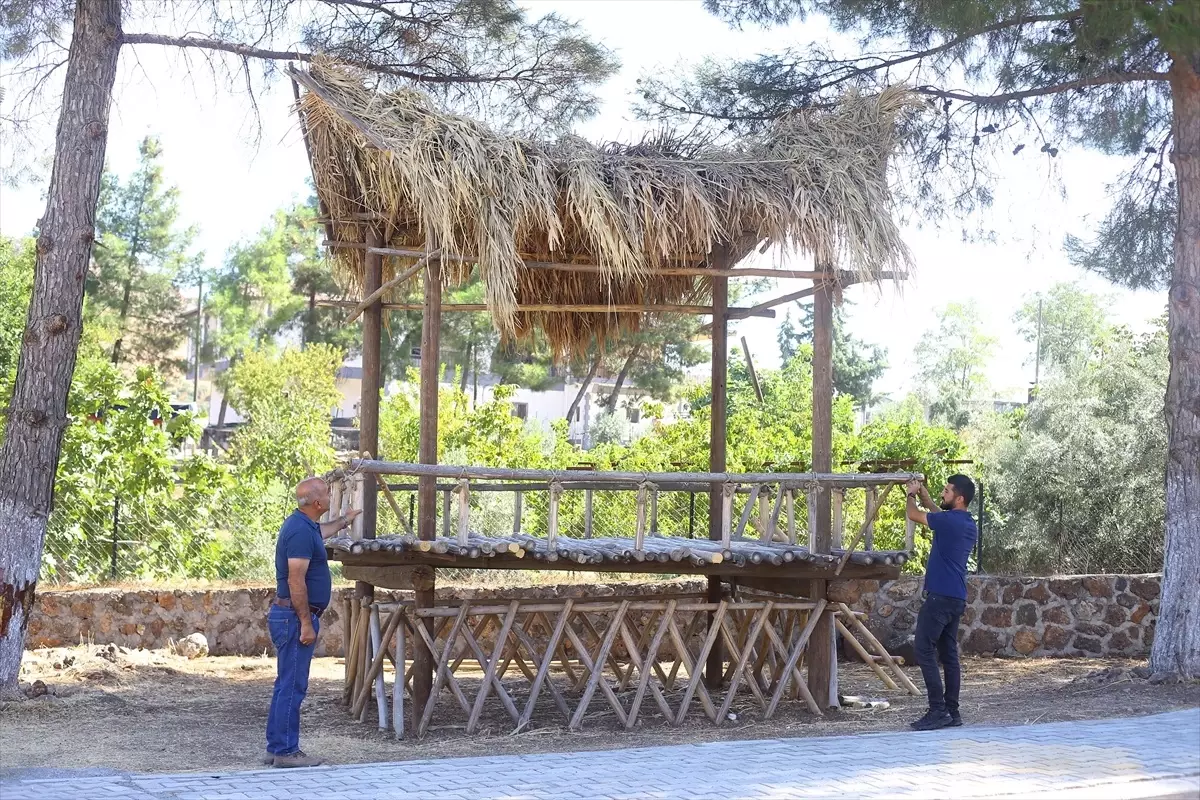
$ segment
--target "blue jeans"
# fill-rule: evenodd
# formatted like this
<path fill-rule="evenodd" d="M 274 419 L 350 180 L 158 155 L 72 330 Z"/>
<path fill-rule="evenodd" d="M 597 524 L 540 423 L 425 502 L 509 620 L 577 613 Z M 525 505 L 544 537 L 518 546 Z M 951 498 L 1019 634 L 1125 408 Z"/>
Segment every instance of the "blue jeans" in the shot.
<path fill-rule="evenodd" d="M 277 674 L 267 722 L 267 752 L 276 755 L 287 755 L 299 750 L 300 707 L 307 693 L 310 667 L 316 643 L 304 646 L 300 641 L 300 620 L 293 609 L 272 605 L 267 617 L 269 633 L 277 652 Z M 319 634 L 319 619 L 312 614 L 312 626 Z"/>
<path fill-rule="evenodd" d="M 956 598 L 930 593 L 920 609 L 915 632 L 915 650 L 927 690 L 929 709 L 933 711 L 945 711 L 958 715 L 961 675 L 957 639 L 959 620 L 965 608 L 965 601 Z M 939 660 L 945 673 L 945 688 L 938 666 Z"/>

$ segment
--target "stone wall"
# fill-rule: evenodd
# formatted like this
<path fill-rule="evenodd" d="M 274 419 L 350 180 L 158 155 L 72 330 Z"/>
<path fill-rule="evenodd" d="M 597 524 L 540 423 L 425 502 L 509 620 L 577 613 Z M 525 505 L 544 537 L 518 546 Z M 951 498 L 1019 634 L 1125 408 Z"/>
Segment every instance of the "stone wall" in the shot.
<path fill-rule="evenodd" d="M 1099 575 L 1038 578 L 979 576 L 970 577 L 968 605 L 960 629 L 960 642 L 965 653 L 1010 656 L 1119 656 L 1142 657 L 1148 655 L 1154 631 L 1161 575 L 1115 576 Z M 274 589 L 244 588 L 213 590 L 128 590 L 106 589 L 40 592 L 30 623 L 28 643 L 29 648 L 75 645 L 83 640 L 135 648 L 161 648 L 194 632 L 204 633 L 214 655 L 258 655 L 272 650 L 264 618 Z M 920 578 L 905 578 L 888 583 L 864 582 L 864 593 L 855 608 L 868 612 L 868 624 L 883 643 L 898 647 L 913 630 L 921 602 Z M 649 594 L 704 591 L 705 583 L 693 580 L 674 583 L 565 585 L 515 589 L 439 588 L 438 598 L 590 598 L 624 594 Z M 342 652 L 343 640 L 341 595 L 349 589 L 341 589 L 323 619 L 317 655 L 336 655 Z"/>
<path fill-rule="evenodd" d="M 206 636 L 212 655 L 256 655 L 273 652 L 265 618 L 274 588 L 241 588 L 205 590 L 134 590 L 100 589 L 39 592 L 29 624 L 28 648 L 71 646 L 81 642 L 110 643 L 129 648 L 159 649 L 198 631 Z M 593 598 L 632 593 L 647 595 L 663 593 L 703 592 L 707 584 L 691 581 L 637 585 L 580 584 L 513 589 L 442 587 L 437 590 L 438 599 L 539 598 Z M 335 589 L 333 602 L 322 617 L 316 655 L 341 655 L 344 644 L 342 598 L 353 589 Z M 379 590 L 376 597 L 384 599 L 395 593 Z"/>
<path fill-rule="evenodd" d="M 959 641 L 963 652 L 976 655 L 1027 656 L 1112 656 L 1147 657 L 1153 639 L 1158 609 L 1161 575 L 1089 575 L 1040 578 L 973 576 L 968 579 L 968 602 L 960 624 Z M 868 612 L 868 625 L 888 646 L 896 646 L 914 631 L 921 600 L 921 578 L 905 578 L 876 587 L 868 586 L 856 608 Z"/>

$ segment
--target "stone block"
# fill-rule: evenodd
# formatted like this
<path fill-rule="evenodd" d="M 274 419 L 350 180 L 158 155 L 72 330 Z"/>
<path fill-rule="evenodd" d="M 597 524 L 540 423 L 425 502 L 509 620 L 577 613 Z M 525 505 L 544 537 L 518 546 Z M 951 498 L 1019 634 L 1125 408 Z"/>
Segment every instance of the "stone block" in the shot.
<path fill-rule="evenodd" d="M 1127 590 L 1129 582 L 1126 578 L 1122 576 L 1118 576 L 1115 581 L 1115 588 L 1117 592 L 1124 592 Z"/>
<path fill-rule="evenodd" d="M 1126 592 L 1121 592 L 1116 597 L 1116 603 L 1121 606 L 1128 609 L 1133 608 L 1139 604 L 1139 599 L 1135 596 Z"/>
<path fill-rule="evenodd" d="M 1052 594 L 1064 599 L 1073 599 L 1079 597 L 1085 593 L 1082 585 L 1078 579 L 1064 578 L 1055 578 L 1048 581 L 1049 590 Z"/>
<path fill-rule="evenodd" d="M 914 626 L 916 621 L 915 615 L 907 609 L 899 609 L 893 617 L 893 622 L 898 626 L 904 628 L 909 628 Z"/>
<path fill-rule="evenodd" d="M 894 611 L 894 607 L 891 605 L 884 605 L 878 608 L 878 614 L 882 617 L 887 618 L 891 616 Z"/>
<path fill-rule="evenodd" d="M 981 618 L 983 624 L 999 628 L 1006 628 L 1012 626 L 1012 609 L 1002 606 L 993 606 L 984 609 Z"/>
<path fill-rule="evenodd" d="M 1124 608 L 1119 605 L 1114 604 L 1107 607 L 1104 614 L 1104 620 L 1105 624 L 1113 628 L 1118 628 L 1126 622 L 1128 617 L 1127 612 Z"/>
<path fill-rule="evenodd" d="M 1000 634 L 995 631 L 979 628 L 972 631 L 967 638 L 963 648 L 966 652 L 974 654 L 994 654 L 1004 647 Z"/>
<path fill-rule="evenodd" d="M 1035 603 L 1027 602 L 1017 606 L 1015 620 L 1017 624 L 1030 627 L 1036 626 L 1037 622 L 1037 607 Z"/>
<path fill-rule="evenodd" d="M 1080 600 L 1072 603 L 1072 607 L 1075 618 L 1082 621 L 1090 621 L 1098 615 L 1100 608 L 1096 603 L 1090 600 Z"/>
<path fill-rule="evenodd" d="M 1059 625 L 1070 625 L 1072 621 L 1071 615 L 1068 609 L 1063 606 L 1053 606 L 1049 608 L 1043 609 L 1041 614 L 1043 622 Z"/>
<path fill-rule="evenodd" d="M 981 598 L 983 603 L 988 604 L 994 604 L 999 602 L 999 591 L 995 583 L 989 582 L 984 584 L 980 593 Z"/>
<path fill-rule="evenodd" d="M 173 592 L 160 592 L 157 597 L 157 605 L 162 609 L 169 612 L 175 608 L 177 598 Z"/>
<path fill-rule="evenodd" d="M 960 621 L 962 625 L 968 627 L 974 624 L 976 617 L 976 610 L 973 608 L 968 606 L 964 611 Z"/>
<path fill-rule="evenodd" d="M 1103 652 L 1103 647 L 1100 639 L 1082 635 L 1076 635 L 1071 645 L 1078 650 L 1088 653 L 1098 655 Z"/>
<path fill-rule="evenodd" d="M 968 579 L 967 590 L 967 596 L 966 600 L 967 604 L 971 604 L 975 603 L 979 595 L 979 581 L 972 579 Z"/>
<path fill-rule="evenodd" d="M 1039 580 L 1024 589 L 1023 597 L 1026 599 L 1032 600 L 1040 604 L 1044 604 L 1050 600 L 1052 596 L 1044 581 Z"/>
<path fill-rule="evenodd" d="M 1143 599 L 1149 601 L 1158 598 L 1160 593 L 1160 580 L 1157 578 L 1132 578 L 1130 587 L 1132 592 Z"/>
<path fill-rule="evenodd" d="M 1107 576 L 1085 576 L 1082 580 L 1083 586 L 1092 597 L 1101 598 L 1108 598 L 1113 596 L 1113 588 Z"/>
<path fill-rule="evenodd" d="M 1116 631 L 1109 639 L 1107 645 L 1110 652 L 1122 653 L 1127 651 L 1131 648 L 1132 644 L 1127 634 L 1121 631 Z"/>
<path fill-rule="evenodd" d="M 1090 636 L 1103 637 L 1110 632 L 1110 628 L 1106 625 L 1088 622 L 1077 622 L 1074 628 L 1077 633 L 1085 634 Z"/>
<path fill-rule="evenodd" d="M 1143 602 L 1130 614 L 1130 621 L 1136 624 L 1141 624 L 1146 617 L 1151 611 L 1149 604 Z"/>
<path fill-rule="evenodd" d="M 909 599 L 918 593 L 918 581 L 911 579 L 906 580 L 902 579 L 894 582 L 888 588 L 886 593 L 891 599 L 899 601 Z"/>
<path fill-rule="evenodd" d="M 1069 630 L 1059 627 L 1051 625 L 1047 625 L 1043 632 L 1042 638 L 1043 646 L 1049 651 L 1059 652 L 1065 649 L 1071 641 L 1072 634 Z"/>
<path fill-rule="evenodd" d="M 1037 650 L 1040 644 L 1036 631 L 1029 629 L 1021 629 L 1014 635 L 1013 646 L 1016 651 L 1024 655 L 1028 655 Z"/>
<path fill-rule="evenodd" d="M 1011 605 L 1017 600 L 1021 598 L 1023 594 L 1023 589 L 1021 585 L 1014 582 L 1004 587 L 1002 593 L 1002 601 L 1004 604 Z"/>

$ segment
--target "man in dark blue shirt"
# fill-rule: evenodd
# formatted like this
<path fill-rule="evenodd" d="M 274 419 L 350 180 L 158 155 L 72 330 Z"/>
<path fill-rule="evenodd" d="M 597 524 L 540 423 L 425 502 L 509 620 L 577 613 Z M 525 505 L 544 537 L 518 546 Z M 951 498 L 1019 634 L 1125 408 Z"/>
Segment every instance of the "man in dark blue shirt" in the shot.
<path fill-rule="evenodd" d="M 309 671 L 319 629 L 319 619 L 331 600 L 332 583 L 324 541 L 351 523 L 361 512 L 352 509 L 347 515 L 325 523 L 317 522 L 329 509 L 329 487 L 321 478 L 308 478 L 296 487 L 297 509 L 284 522 L 276 545 L 275 562 L 277 593 L 268 614 L 268 629 L 278 657 L 278 668 L 267 724 L 267 752 L 263 763 L 281 767 L 317 766 L 320 761 L 306 755 L 299 747 L 300 708 L 307 691 Z"/>
<path fill-rule="evenodd" d="M 975 494 L 975 484 L 965 475 L 952 475 L 942 490 L 941 502 L 936 507 L 922 481 L 911 481 L 908 485 L 907 515 L 909 520 L 928 526 L 933 534 L 932 548 L 928 560 L 924 585 L 924 602 L 918 616 L 915 637 L 915 650 L 927 690 L 929 711 L 910 726 L 917 730 L 931 730 L 962 725 L 959 707 L 961 676 L 957 638 L 959 621 L 966 604 L 967 562 L 978 536 L 976 523 L 967 510 Z M 944 688 L 938 665 L 940 660 L 945 676 Z M 918 500 L 928 511 L 918 508 Z"/>

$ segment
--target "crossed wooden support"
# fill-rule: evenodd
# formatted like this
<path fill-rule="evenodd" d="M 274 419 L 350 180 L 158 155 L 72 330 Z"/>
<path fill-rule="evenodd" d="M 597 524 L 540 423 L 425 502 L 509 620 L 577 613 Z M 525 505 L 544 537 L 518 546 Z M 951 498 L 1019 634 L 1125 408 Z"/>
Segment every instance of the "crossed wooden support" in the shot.
<path fill-rule="evenodd" d="M 373 688 L 380 701 L 385 660 L 397 665 L 391 719 L 397 738 L 404 736 L 403 694 L 411 680 L 403 658 L 391 654 L 393 637 L 401 654 L 408 639 L 419 640 L 436 656 L 436 670 L 430 702 L 422 709 L 413 709 L 412 727 L 418 737 L 427 734 L 444 694 L 449 694 L 466 715 L 466 733 L 477 732 L 490 698 L 495 698 L 511 720 L 513 733 L 528 729 L 544 692 L 571 730 L 581 730 L 598 695 L 624 729 L 634 729 L 648 697 L 670 725 L 681 725 L 697 702 L 707 718 L 718 726 L 727 719 L 740 692 L 749 693 L 766 719 L 773 717 L 783 699 L 799 699 L 813 714 L 822 715 L 802 672 L 808 641 L 825 611 L 832 610 L 836 627 L 888 688 L 920 692 L 847 606 L 829 609 L 825 601 L 727 599 L 713 604 L 692 595 L 655 599 L 563 600 L 462 601 L 460 605 L 418 609 L 406 604 L 376 604 L 374 620 L 387 619 L 368 641 L 384 643 L 364 649 L 347 642 L 359 676 L 348 685 L 352 717 L 364 721 Z M 729 657 L 724 694 L 706 687 L 701 674 L 711 649 L 720 641 Z M 459 673 L 464 662 L 474 662 L 483 676 L 472 698 Z M 367 614 L 359 613 L 353 631 L 359 637 L 369 625 Z M 381 729 L 388 728 L 385 698 L 379 703 Z M 433 618 L 432 632 L 422 621 Z M 504 680 L 511 670 L 517 680 Z"/>

